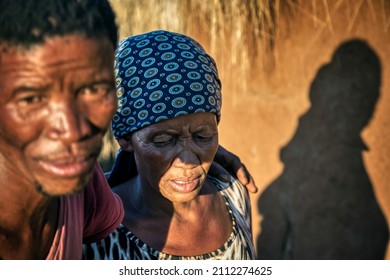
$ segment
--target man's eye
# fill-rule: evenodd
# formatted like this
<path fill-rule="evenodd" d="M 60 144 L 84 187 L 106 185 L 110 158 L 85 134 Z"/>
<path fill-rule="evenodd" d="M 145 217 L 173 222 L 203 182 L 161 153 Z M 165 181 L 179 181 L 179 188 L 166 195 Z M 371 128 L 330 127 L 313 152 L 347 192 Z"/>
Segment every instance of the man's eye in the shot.
<path fill-rule="evenodd" d="M 24 106 L 34 105 L 38 105 L 45 102 L 46 101 L 46 97 L 42 95 L 29 95 L 27 96 L 21 97 L 18 101 L 19 105 Z"/>
<path fill-rule="evenodd" d="M 85 87 L 80 90 L 80 94 L 85 95 L 104 96 L 111 93 L 114 93 L 114 87 L 107 83 L 97 83 L 99 84 L 95 84 L 88 86 Z"/>

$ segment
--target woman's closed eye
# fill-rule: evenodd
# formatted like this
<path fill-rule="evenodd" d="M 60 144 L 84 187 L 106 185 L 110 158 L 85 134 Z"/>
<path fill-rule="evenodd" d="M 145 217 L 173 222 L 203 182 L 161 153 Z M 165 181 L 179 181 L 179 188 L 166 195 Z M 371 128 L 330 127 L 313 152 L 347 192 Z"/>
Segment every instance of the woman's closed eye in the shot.
<path fill-rule="evenodd" d="M 212 141 L 215 135 L 216 134 L 208 134 L 196 133 L 198 134 L 194 134 L 193 137 L 194 141 L 199 142 L 208 142 Z"/>
<path fill-rule="evenodd" d="M 174 143 L 176 139 L 174 136 L 166 134 L 162 134 L 164 135 L 159 135 L 153 138 L 153 144 L 157 147 L 164 147 Z"/>

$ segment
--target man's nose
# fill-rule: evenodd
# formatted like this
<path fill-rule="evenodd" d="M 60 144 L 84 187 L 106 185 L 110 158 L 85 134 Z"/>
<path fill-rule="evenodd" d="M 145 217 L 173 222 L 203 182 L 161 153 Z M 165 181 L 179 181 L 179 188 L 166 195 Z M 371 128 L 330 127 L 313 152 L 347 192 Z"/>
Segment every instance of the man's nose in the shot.
<path fill-rule="evenodd" d="M 78 141 L 88 136 L 91 132 L 91 128 L 86 117 L 81 111 L 76 104 L 72 104 L 69 102 L 65 102 L 52 107 L 51 114 L 49 118 L 48 133 L 49 138 L 64 141 L 69 143 Z"/>

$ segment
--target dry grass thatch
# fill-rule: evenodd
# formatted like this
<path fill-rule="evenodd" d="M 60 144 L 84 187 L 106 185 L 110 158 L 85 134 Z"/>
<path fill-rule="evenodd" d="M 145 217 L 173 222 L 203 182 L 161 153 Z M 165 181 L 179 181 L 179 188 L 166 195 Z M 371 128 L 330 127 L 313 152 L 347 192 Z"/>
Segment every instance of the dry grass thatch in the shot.
<path fill-rule="evenodd" d="M 279 1 L 265 0 L 234 0 L 228 1 L 218 0 L 116 0 L 110 0 L 117 14 L 118 22 L 120 26 L 120 38 L 157 29 L 164 29 L 189 35 L 198 40 L 216 60 L 220 68 L 228 67 L 235 70 L 239 76 L 245 79 L 248 75 L 249 70 L 254 66 L 253 59 L 258 57 L 258 63 L 269 70 L 272 66 L 271 55 L 256 55 L 260 53 L 271 53 L 274 44 L 276 25 L 276 15 L 279 11 Z"/>
<path fill-rule="evenodd" d="M 382 23 L 385 32 L 390 30 L 390 1 L 386 0 L 228 0 L 109 0 L 117 14 L 117 20 L 120 27 L 120 38 L 157 29 L 164 29 L 187 34 L 198 40 L 216 60 L 220 69 L 230 69 L 221 74 L 227 81 L 232 77 L 241 80 L 239 91 L 247 93 L 247 82 L 262 75 L 269 75 L 275 68 L 278 56 L 275 49 L 279 32 L 301 32 L 301 30 L 289 30 L 289 20 L 303 18 L 309 18 L 312 24 L 317 30 L 313 37 L 308 39 L 314 42 L 323 34 L 324 30 L 334 34 L 340 26 L 334 26 L 333 17 L 337 14 L 345 19 L 341 32 L 350 33 L 356 28 L 358 22 L 364 21 L 368 16 Z M 234 85 L 229 85 L 235 92 Z"/>

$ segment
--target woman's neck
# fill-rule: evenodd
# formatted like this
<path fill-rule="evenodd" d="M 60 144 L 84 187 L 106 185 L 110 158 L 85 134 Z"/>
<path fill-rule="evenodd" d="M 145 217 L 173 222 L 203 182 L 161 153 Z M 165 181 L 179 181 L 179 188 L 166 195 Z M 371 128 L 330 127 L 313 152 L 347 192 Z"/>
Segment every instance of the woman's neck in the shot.
<path fill-rule="evenodd" d="M 207 179 L 201 191 L 195 199 L 187 202 L 173 202 L 164 197 L 157 189 L 159 188 L 147 186 L 143 183 L 139 175 L 132 179 L 118 186 L 113 189 L 122 199 L 125 205 L 125 209 L 128 208 L 132 213 L 136 213 L 136 215 L 157 217 L 166 216 L 172 217 L 174 215 L 178 217 L 190 217 L 189 213 L 192 213 L 199 209 L 204 209 L 203 205 L 208 205 L 208 201 L 213 194 L 217 193 L 217 189 Z"/>
<path fill-rule="evenodd" d="M 189 202 L 183 203 L 173 203 L 158 193 L 145 191 L 147 188 L 140 183 L 139 179 L 135 178 L 120 186 L 116 191 L 124 201 L 125 211 L 125 217 L 123 223 L 129 230 L 144 242 L 153 248 L 170 254 L 179 255 L 196 255 L 210 252 L 215 250 L 224 244 L 229 237 L 232 231 L 232 224 L 230 215 L 225 204 L 225 200 L 214 185 L 208 179 L 203 186 L 202 190 L 198 196 Z"/>

